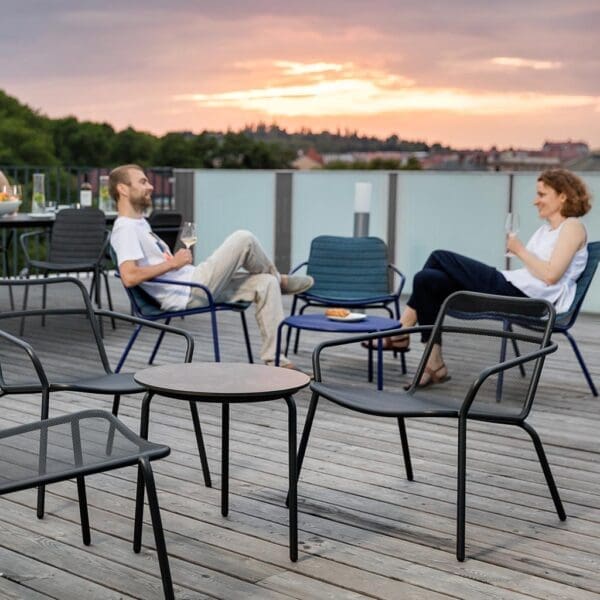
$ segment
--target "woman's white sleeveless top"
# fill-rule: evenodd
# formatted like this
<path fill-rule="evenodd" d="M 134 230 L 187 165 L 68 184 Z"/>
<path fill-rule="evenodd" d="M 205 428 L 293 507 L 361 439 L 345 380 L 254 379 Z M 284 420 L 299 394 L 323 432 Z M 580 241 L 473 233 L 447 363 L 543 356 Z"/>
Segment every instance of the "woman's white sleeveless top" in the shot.
<path fill-rule="evenodd" d="M 562 277 L 557 283 L 549 285 L 533 275 L 526 268 L 500 271 L 507 280 L 529 297 L 545 299 L 554 304 L 558 314 L 567 311 L 572 303 L 575 295 L 577 280 L 585 268 L 588 258 L 587 243 L 581 249 L 577 251 Z M 560 226 L 553 230 L 548 223 L 543 224 L 532 236 L 526 246 L 527 250 L 542 260 L 547 261 L 549 260 L 556 245 L 562 227 L 566 221 L 562 222 Z"/>

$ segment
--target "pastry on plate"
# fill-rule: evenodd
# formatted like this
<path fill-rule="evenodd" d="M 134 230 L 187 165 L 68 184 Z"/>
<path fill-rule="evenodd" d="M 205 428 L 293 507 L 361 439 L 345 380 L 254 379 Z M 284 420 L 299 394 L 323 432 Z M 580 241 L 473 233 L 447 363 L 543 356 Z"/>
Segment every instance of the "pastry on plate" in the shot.
<path fill-rule="evenodd" d="M 342 318 L 346 317 L 351 314 L 351 311 L 347 309 L 343 308 L 330 308 L 326 309 L 325 314 L 328 317 L 335 317 Z"/>

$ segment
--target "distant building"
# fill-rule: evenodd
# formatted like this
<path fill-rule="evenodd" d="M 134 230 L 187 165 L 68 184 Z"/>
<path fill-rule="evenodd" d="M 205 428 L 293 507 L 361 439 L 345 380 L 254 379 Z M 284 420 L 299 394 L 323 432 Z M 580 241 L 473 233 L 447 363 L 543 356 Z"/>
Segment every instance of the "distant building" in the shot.
<path fill-rule="evenodd" d="M 536 171 L 561 166 L 561 161 L 558 156 L 549 156 L 540 151 L 516 150 L 509 150 L 491 153 L 489 153 L 487 162 L 489 170 L 502 171 Z"/>
<path fill-rule="evenodd" d="M 561 163 L 565 163 L 589 155 L 590 151 L 588 144 L 582 141 L 575 142 L 570 141 L 563 142 L 554 142 L 546 141 L 542 148 L 542 153 L 547 156 L 558 157 Z"/>
<path fill-rule="evenodd" d="M 368 163 L 376 159 L 393 160 L 397 161 L 401 166 L 405 166 L 411 158 L 415 158 L 420 161 L 430 154 L 426 151 L 392 151 L 382 150 L 380 151 L 361 151 L 341 153 L 331 153 L 323 154 L 323 160 L 326 165 L 332 162 L 339 162 L 350 163 L 359 162 Z"/>
<path fill-rule="evenodd" d="M 311 148 L 305 152 L 301 150 L 298 151 L 298 156 L 292 163 L 292 168 L 302 170 L 318 169 L 322 169 L 324 164 L 323 158 L 315 148 Z"/>

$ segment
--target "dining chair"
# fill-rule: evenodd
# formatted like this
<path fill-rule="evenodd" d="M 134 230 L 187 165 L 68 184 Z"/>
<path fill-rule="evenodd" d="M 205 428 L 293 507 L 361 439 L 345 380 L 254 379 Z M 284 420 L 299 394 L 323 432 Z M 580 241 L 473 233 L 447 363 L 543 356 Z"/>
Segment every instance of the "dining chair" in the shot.
<path fill-rule="evenodd" d="M 45 277 L 51 273 L 93 273 L 89 293 L 98 307 L 102 308 L 101 295 L 101 285 L 104 278 L 107 300 L 109 309 L 114 310 L 106 270 L 106 252 L 109 242 L 110 233 L 106 226 L 106 219 L 102 210 L 92 208 L 64 209 L 57 213 L 48 244 L 46 260 L 33 259 L 29 252 L 29 245 L 37 238 L 46 237 L 46 231 L 36 231 L 20 234 L 20 244 L 25 258 L 27 278 L 33 269 Z M 29 288 L 25 287 L 23 299 L 23 310 L 27 309 Z M 45 288 L 42 297 L 42 307 L 45 307 L 46 294 Z M 22 336 L 24 325 L 23 320 L 21 330 Z"/>
<path fill-rule="evenodd" d="M 86 477 L 134 465 L 138 465 L 138 476 L 146 489 L 162 582 L 164 596 L 168 599 L 174 598 L 173 586 L 158 499 L 151 462 L 165 457 L 171 452 L 168 446 L 152 443 L 138 436 L 109 412 L 98 410 L 85 410 L 50 419 L 37 421 L 0 431 L 0 450 L 2 457 L 0 465 L 0 495 L 47 485 L 71 479 L 76 479 L 83 543 L 88 547 L 91 543 L 91 537 L 86 486 Z M 31 350 L 17 339 L 13 339 L 27 354 Z M 110 451 L 106 441 L 111 437 Z M 139 548 L 134 545 L 134 551 L 139 553 Z M 35 361 L 35 354 L 30 354 L 31 359 Z"/>
<path fill-rule="evenodd" d="M 433 326 L 407 328 L 325 342 L 316 347 L 313 354 L 314 381 L 311 385 L 312 395 L 298 452 L 298 475 L 302 466 L 320 397 L 340 406 L 363 414 L 394 419 L 398 426 L 407 479 L 413 480 L 414 476 L 405 421 L 411 418 L 454 419 L 457 423 L 457 524 L 456 555 L 459 562 L 465 559 L 467 443 L 468 424 L 474 420 L 491 424 L 517 426 L 528 434 L 532 440 L 559 519 L 565 521 L 566 515 L 539 435 L 527 420 L 533 405 L 546 356 L 556 351 L 557 346 L 551 339 L 555 317 L 554 306 L 543 300 L 497 296 L 468 292 L 456 292 L 445 301 Z M 409 334 L 430 331 L 430 337 L 411 383 L 394 390 L 388 385 L 384 392 L 342 381 L 328 380 L 323 376 L 321 355 L 328 349 L 397 333 Z M 451 377 L 446 383 L 424 387 L 419 386 L 435 343 L 442 343 L 444 357 Z M 518 340 L 521 350 L 520 356 L 499 360 L 500 348 L 507 340 Z M 538 326 L 536 331 L 510 331 L 501 325 L 498 315 L 510 322 L 517 320 Z M 492 445 L 503 447 L 502 436 L 488 433 Z M 526 364 L 530 366 L 524 378 L 518 367 Z M 496 402 L 499 387 L 503 402 Z"/>

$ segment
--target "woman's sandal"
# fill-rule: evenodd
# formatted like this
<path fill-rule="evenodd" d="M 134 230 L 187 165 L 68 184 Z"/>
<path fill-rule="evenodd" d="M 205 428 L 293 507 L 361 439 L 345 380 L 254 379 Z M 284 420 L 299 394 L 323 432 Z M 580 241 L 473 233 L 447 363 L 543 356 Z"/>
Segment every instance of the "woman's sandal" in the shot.
<path fill-rule="evenodd" d="M 448 370 L 444 362 L 442 365 L 436 369 L 429 367 L 425 367 L 424 373 L 429 377 L 423 382 L 423 376 L 416 387 L 419 388 L 425 388 L 436 384 L 440 384 L 450 380 L 451 376 L 448 374 Z"/>
<path fill-rule="evenodd" d="M 409 349 L 410 341 L 410 336 L 406 333 L 405 335 L 391 336 L 382 338 L 382 351 L 405 351 Z M 370 340 L 361 342 L 361 346 L 366 349 L 371 349 L 377 351 L 377 340 Z"/>

